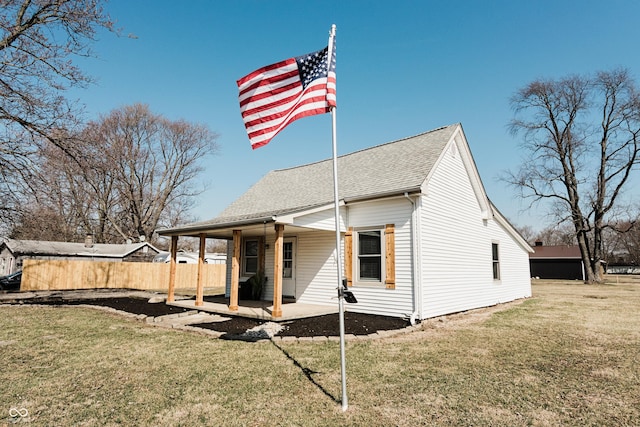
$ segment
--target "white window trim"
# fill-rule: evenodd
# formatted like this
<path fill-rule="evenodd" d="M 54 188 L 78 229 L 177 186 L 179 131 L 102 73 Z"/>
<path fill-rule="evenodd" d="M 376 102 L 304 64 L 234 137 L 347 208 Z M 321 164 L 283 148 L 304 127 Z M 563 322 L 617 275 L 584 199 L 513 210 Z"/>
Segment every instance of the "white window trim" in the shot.
<path fill-rule="evenodd" d="M 283 280 L 295 280 L 295 272 L 296 268 L 295 263 L 296 255 L 295 257 L 296 244 L 296 240 L 293 238 L 287 238 L 283 243 L 283 257 L 282 261 L 283 269 L 283 277 L 282 275 Z M 290 260 L 284 257 L 284 247 L 288 244 L 292 244 L 291 251 L 292 251 Z M 285 262 L 289 260 L 291 261 L 290 277 L 285 277 Z"/>
<path fill-rule="evenodd" d="M 352 242 L 353 248 L 353 286 L 384 288 L 386 287 L 385 281 L 386 263 L 385 250 L 386 246 L 385 237 L 385 226 L 372 226 L 370 227 L 359 227 L 353 229 L 353 238 Z M 364 280 L 360 279 L 360 267 L 359 244 L 359 234 L 362 232 L 367 232 L 370 231 L 376 231 L 380 233 L 380 259 L 381 261 L 380 280 Z"/>
<path fill-rule="evenodd" d="M 258 272 L 248 272 L 246 268 L 246 259 L 247 261 L 246 246 L 247 242 L 255 241 L 258 246 L 260 240 L 256 238 L 247 238 L 242 240 L 241 253 L 242 251 L 241 257 L 242 263 L 241 261 L 242 267 L 241 272 L 243 277 L 248 277 L 252 276 Z M 256 259 L 256 265 L 259 269 L 258 263 L 259 253 L 259 249 L 255 257 Z M 253 256 L 250 258 L 254 258 Z"/>
<path fill-rule="evenodd" d="M 500 243 L 497 241 L 491 241 L 491 265 L 492 277 L 494 282 L 501 282 L 502 275 L 501 274 L 501 252 Z M 497 251 L 497 260 L 494 260 L 493 255 L 493 248 L 495 244 Z M 495 277 L 494 271 L 494 267 L 497 263 L 497 277 Z"/>

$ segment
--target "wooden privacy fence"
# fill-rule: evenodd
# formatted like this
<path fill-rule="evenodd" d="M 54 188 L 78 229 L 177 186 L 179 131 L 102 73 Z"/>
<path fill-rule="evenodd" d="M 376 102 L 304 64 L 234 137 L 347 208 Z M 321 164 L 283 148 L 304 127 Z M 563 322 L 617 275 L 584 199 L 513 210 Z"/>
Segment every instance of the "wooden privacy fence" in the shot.
<path fill-rule="evenodd" d="M 166 263 L 113 262 L 53 260 L 25 260 L 23 266 L 23 272 L 21 284 L 21 291 L 52 290 L 96 289 L 106 288 L 168 291 L 170 265 Z M 196 289 L 198 264 L 178 264 L 176 270 L 176 289 Z M 203 264 L 203 279 L 204 287 L 219 287 L 225 285 L 226 271 L 226 264 Z"/>

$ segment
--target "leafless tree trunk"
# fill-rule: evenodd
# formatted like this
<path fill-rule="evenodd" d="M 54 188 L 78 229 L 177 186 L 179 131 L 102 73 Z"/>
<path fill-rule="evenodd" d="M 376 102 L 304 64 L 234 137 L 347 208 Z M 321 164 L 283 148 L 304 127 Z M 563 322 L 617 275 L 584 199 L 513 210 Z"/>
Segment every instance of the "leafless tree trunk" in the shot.
<path fill-rule="evenodd" d="M 603 230 L 608 227 L 606 219 L 622 208 L 620 195 L 627 186 L 639 153 L 638 136 L 640 129 L 640 100 L 637 94 L 635 83 L 626 70 L 617 70 L 609 72 L 602 72 L 592 77 L 573 76 L 557 81 L 535 81 L 518 91 L 511 101 L 517 117 L 510 123 L 513 134 L 523 133 L 524 138 L 523 147 L 529 154 L 528 159 L 517 172 L 510 172 L 506 179 L 520 189 L 522 197 L 531 198 L 533 203 L 550 200 L 559 224 L 568 220 L 572 224 L 585 266 L 588 284 L 602 282 L 601 266 Z"/>

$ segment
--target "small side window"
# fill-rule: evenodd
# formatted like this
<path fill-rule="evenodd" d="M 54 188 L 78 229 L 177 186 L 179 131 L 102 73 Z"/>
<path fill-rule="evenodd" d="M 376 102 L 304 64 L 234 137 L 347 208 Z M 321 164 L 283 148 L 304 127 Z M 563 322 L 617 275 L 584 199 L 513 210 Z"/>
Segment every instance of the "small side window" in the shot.
<path fill-rule="evenodd" d="M 285 279 L 291 279 L 293 276 L 293 242 L 283 242 L 283 272 L 282 277 Z"/>
<path fill-rule="evenodd" d="M 493 279 L 496 280 L 500 280 L 500 268 L 499 251 L 499 247 L 498 243 L 492 243 L 492 257 Z"/>

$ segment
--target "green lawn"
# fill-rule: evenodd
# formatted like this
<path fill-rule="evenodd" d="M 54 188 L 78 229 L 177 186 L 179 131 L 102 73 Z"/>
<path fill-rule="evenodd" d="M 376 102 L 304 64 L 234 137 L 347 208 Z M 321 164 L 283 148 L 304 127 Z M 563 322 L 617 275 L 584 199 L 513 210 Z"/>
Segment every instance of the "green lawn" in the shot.
<path fill-rule="evenodd" d="M 157 328 L 100 311 L 82 308 L 0 306 L 0 425 L 20 421 L 40 425 L 245 426 L 280 425 L 303 426 L 403 426 L 436 425 L 512 426 L 527 425 L 623 426 L 640 424 L 640 284 L 587 285 L 535 282 L 533 299 L 423 322 L 424 329 L 385 340 L 347 342 L 348 412 L 341 412 L 339 343 L 249 343 L 214 339 L 198 334 Z M 28 409 L 28 418 L 10 417 L 10 409 Z"/>

